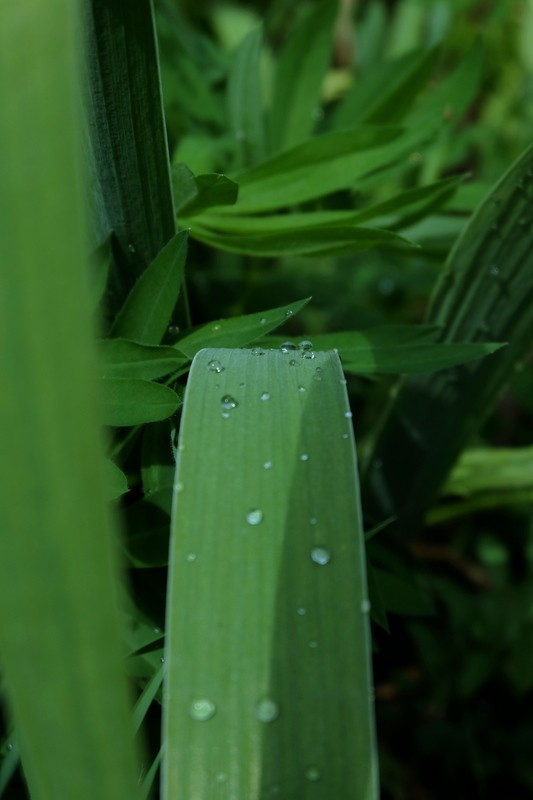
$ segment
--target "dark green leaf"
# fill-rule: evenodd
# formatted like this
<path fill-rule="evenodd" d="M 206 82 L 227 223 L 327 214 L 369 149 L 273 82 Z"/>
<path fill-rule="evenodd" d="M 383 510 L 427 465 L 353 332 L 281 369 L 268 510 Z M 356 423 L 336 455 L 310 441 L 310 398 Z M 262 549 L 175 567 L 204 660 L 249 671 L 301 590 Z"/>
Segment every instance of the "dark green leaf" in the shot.
<path fill-rule="evenodd" d="M 170 347 L 143 345 L 129 340 L 116 338 L 99 341 L 100 369 L 101 376 L 105 378 L 138 378 L 148 380 L 162 377 L 177 369 L 188 361 L 180 356 L 175 349 Z"/>
<path fill-rule="evenodd" d="M 109 459 L 105 459 L 105 486 L 107 498 L 112 501 L 128 491 L 128 486 L 127 479 L 123 472 Z"/>
<path fill-rule="evenodd" d="M 164 419 L 173 414 L 180 405 L 180 400 L 176 393 L 166 386 L 148 381 L 138 379 L 116 378 L 103 378 L 101 382 L 104 412 L 104 424 L 111 426 L 133 426 Z"/>
<path fill-rule="evenodd" d="M 179 295 L 182 282 L 187 248 L 187 232 L 180 232 L 168 243 L 141 276 L 129 294 L 115 321 L 112 331 L 113 336 L 123 338 L 150 345 L 159 344 L 163 338 Z"/>
<path fill-rule="evenodd" d="M 471 343 L 457 344 L 453 343 L 421 344 L 382 347 L 369 344 L 355 348 L 343 349 L 339 352 L 343 360 L 343 367 L 346 372 L 357 374 L 388 373 L 410 374 L 435 372 L 469 362 L 490 354 L 504 346 L 498 343 Z"/>
<path fill-rule="evenodd" d="M 179 164 L 172 168 L 176 212 L 181 216 L 195 215 L 211 207 L 225 205 L 232 205 L 236 202 L 238 194 L 238 184 L 223 175 L 215 173 L 195 176 L 184 164 Z"/>
<path fill-rule="evenodd" d="M 262 38 L 262 29 L 258 28 L 248 34 L 237 50 L 228 80 L 228 101 L 231 130 L 235 139 L 237 157 L 236 168 L 250 166 L 264 159 L 266 151 L 265 132 L 263 113 L 260 73 L 260 61 Z"/>

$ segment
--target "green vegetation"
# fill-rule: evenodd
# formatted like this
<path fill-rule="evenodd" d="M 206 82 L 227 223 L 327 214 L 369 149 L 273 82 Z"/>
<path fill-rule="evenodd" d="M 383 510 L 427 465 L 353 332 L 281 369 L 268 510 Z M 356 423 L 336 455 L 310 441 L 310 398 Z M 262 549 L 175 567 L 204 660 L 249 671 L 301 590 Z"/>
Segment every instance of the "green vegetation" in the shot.
<path fill-rule="evenodd" d="M 0 9 L 0 235 L 4 263 L 0 281 L 1 447 L 0 464 L 0 688 L 4 701 L 0 730 L 0 797 L 10 800 L 157 800 L 401 800 L 530 796 L 533 786 L 529 717 L 533 688 L 532 372 L 533 294 L 532 4 L 498 0 L 210 1 L 144 0 L 51 0 L 45 7 L 23 0 Z"/>

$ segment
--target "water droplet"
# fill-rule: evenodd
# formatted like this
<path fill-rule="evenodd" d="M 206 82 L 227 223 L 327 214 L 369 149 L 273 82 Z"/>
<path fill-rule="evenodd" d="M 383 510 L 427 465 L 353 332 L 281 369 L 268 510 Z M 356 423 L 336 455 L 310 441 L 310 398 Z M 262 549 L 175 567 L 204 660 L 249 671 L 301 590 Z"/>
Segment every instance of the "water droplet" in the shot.
<path fill-rule="evenodd" d="M 295 359 L 291 359 L 289 362 L 289 365 L 292 366 L 296 366 L 297 362 Z"/>
<path fill-rule="evenodd" d="M 347 439 L 349 438 L 349 434 L 347 433 L 343 433 L 342 436 L 343 439 Z"/>
<path fill-rule="evenodd" d="M 273 462 L 271 461 L 265 461 L 263 465 L 263 468 L 267 470 L 271 469 L 273 465 Z"/>
<path fill-rule="evenodd" d="M 154 627 L 153 630 L 154 633 L 159 634 L 161 633 L 161 629 L 158 627 Z"/>
<path fill-rule="evenodd" d="M 215 781 L 218 783 L 225 783 L 228 781 L 228 777 L 226 773 L 222 772 L 218 772 L 215 776 Z"/>
<path fill-rule="evenodd" d="M 345 378 L 341 378 L 339 381 L 340 384 L 343 385 L 347 385 L 347 380 Z"/>
<path fill-rule="evenodd" d="M 280 344 L 279 349 L 282 353 L 286 353 L 297 349 L 296 345 L 293 342 L 287 341 Z"/>
<path fill-rule="evenodd" d="M 311 517 L 309 521 L 310 524 L 314 526 L 315 525 L 317 524 L 317 519 L 315 517 Z"/>
<path fill-rule="evenodd" d="M 169 326 L 168 324 L 167 331 L 168 335 L 173 336 L 177 336 L 180 332 L 180 328 L 179 326 L 174 324 L 170 324 Z"/>
<path fill-rule="evenodd" d="M 197 556 L 195 553 L 191 552 L 186 555 L 186 560 L 190 563 L 194 562 L 197 558 Z"/>
<path fill-rule="evenodd" d="M 292 317 L 294 313 L 293 310 L 289 309 L 285 312 L 285 317 L 287 318 Z"/>
<path fill-rule="evenodd" d="M 307 359 L 309 359 L 311 360 L 315 358 L 315 354 L 314 351 L 310 350 L 308 350 L 302 352 L 302 356 Z"/>
<path fill-rule="evenodd" d="M 378 458 L 375 458 L 372 465 L 374 470 L 381 470 L 383 466 L 383 464 L 382 459 Z"/>
<path fill-rule="evenodd" d="M 260 395 L 260 399 L 264 401 L 269 400 L 271 396 L 270 393 L 265 391 Z"/>
<path fill-rule="evenodd" d="M 300 453 L 299 459 L 300 461 L 305 462 L 309 460 L 309 455 L 306 453 L 302 453 L 301 455 Z"/>
<path fill-rule="evenodd" d="M 239 388 L 243 389 L 246 388 L 246 383 L 242 382 L 239 384 Z"/>
<path fill-rule="evenodd" d="M 229 411 L 237 407 L 238 403 L 231 395 L 224 395 L 221 400 L 221 405 L 224 411 Z"/>
<path fill-rule="evenodd" d="M 304 388 L 303 384 L 298 386 L 298 391 L 302 393 L 307 391 L 305 386 Z"/>
<path fill-rule="evenodd" d="M 489 271 L 491 276 L 495 277 L 499 275 L 500 271 L 499 267 L 497 265 L 493 264 L 490 267 Z"/>
<path fill-rule="evenodd" d="M 305 616 L 307 612 L 306 608 L 304 607 L 299 607 L 297 610 L 297 614 L 300 616 Z"/>
<path fill-rule="evenodd" d="M 265 354 L 265 351 L 261 348 L 257 347 L 255 347 L 251 349 L 251 354 L 255 356 L 260 356 Z"/>
<path fill-rule="evenodd" d="M 304 340 L 299 343 L 299 349 L 302 351 L 309 351 L 313 350 L 313 343 L 308 340 Z"/>
<path fill-rule="evenodd" d="M 211 330 L 214 332 L 215 332 L 219 331 L 221 329 L 221 325 L 220 323 L 216 323 L 212 326 Z"/>
<path fill-rule="evenodd" d="M 221 412 L 221 414 L 222 418 L 227 419 L 231 418 L 229 412 Z"/>
<path fill-rule="evenodd" d="M 352 418 L 353 416 L 352 412 L 350 411 L 348 411 L 344 413 L 345 418 Z"/>
<path fill-rule="evenodd" d="M 216 706 L 212 701 L 206 698 L 200 698 L 193 700 L 190 706 L 190 714 L 193 719 L 197 721 L 207 721 L 215 715 L 216 711 Z"/>
<path fill-rule="evenodd" d="M 256 711 L 256 717 L 260 722 L 267 723 L 275 721 L 279 715 L 279 708 L 276 702 L 269 698 L 264 698 L 257 704 Z"/>
<path fill-rule="evenodd" d="M 312 649 L 314 649 L 318 648 L 318 642 L 315 640 L 310 640 L 308 643 L 308 647 Z"/>
<path fill-rule="evenodd" d="M 327 565 L 331 560 L 331 553 L 326 548 L 320 547 L 316 547 L 311 550 L 311 558 L 313 562 L 319 565 Z"/>
<path fill-rule="evenodd" d="M 249 524 L 254 526 L 258 525 L 262 522 L 263 518 L 263 512 L 259 509 L 251 509 L 246 515 L 246 520 Z"/>
<path fill-rule="evenodd" d="M 371 608 L 371 604 L 369 600 L 364 598 L 361 602 L 360 609 L 363 614 L 368 614 Z"/>
<path fill-rule="evenodd" d="M 264 317 L 260 319 L 260 324 L 263 325 L 267 324 L 268 321 L 266 317 Z"/>
<path fill-rule="evenodd" d="M 225 367 L 221 365 L 220 361 L 216 360 L 212 360 L 208 363 L 207 367 L 210 372 L 213 372 L 218 374 L 225 370 Z"/>
<path fill-rule="evenodd" d="M 305 777 L 308 781 L 315 782 L 320 780 L 321 774 L 318 768 L 314 766 L 310 766 L 312 767 L 307 768 L 305 772 Z"/>
<path fill-rule="evenodd" d="M 128 245 L 128 251 L 133 254 L 134 253 L 136 252 L 136 248 L 135 248 L 134 244 L 130 243 Z"/>
<path fill-rule="evenodd" d="M 163 663 L 165 663 L 165 657 L 163 656 L 160 657 L 160 662 Z"/>
<path fill-rule="evenodd" d="M 179 493 L 183 492 L 184 486 L 182 482 L 177 482 L 175 485 L 175 492 L 179 494 Z"/>

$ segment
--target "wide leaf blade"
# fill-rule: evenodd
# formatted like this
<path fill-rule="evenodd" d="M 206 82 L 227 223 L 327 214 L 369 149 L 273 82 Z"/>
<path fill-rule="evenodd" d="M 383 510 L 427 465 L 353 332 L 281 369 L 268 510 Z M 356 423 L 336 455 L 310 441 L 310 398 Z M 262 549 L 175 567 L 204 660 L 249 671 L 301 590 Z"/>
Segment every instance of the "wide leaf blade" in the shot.
<path fill-rule="evenodd" d="M 370 652 L 363 540 L 351 419 L 340 363 L 335 353 L 291 353 L 211 349 L 200 352 L 192 365 L 180 435 L 173 515 L 165 658 L 163 798 L 192 797 L 196 800 L 229 797 L 257 800 L 277 794 L 297 800 L 377 800 L 376 760 L 370 688 Z M 214 360 L 225 367 L 220 373 L 210 370 Z"/>

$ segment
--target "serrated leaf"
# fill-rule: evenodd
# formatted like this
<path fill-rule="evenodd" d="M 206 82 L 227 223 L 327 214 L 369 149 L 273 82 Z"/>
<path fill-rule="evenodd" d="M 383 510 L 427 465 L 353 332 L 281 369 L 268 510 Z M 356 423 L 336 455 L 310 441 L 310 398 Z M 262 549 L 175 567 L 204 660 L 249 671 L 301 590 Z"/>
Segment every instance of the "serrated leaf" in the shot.
<path fill-rule="evenodd" d="M 209 800 L 215 795 L 222 775 L 227 796 L 261 800 L 275 787 L 290 798 L 377 800 L 375 749 L 370 694 L 368 613 L 361 519 L 350 415 L 338 357 L 332 353 L 316 353 L 314 358 L 300 357 L 296 366 L 288 353 L 209 349 L 197 354 L 191 369 L 180 436 L 173 514 L 165 658 L 163 799 L 181 796 Z M 223 373 L 209 370 L 212 360 L 225 365 Z"/>
<path fill-rule="evenodd" d="M 113 325 L 112 335 L 149 345 L 156 345 L 161 342 L 178 299 L 183 278 L 187 246 L 187 232 L 180 232 L 163 248 L 156 258 L 143 273 L 130 292 Z"/>
<path fill-rule="evenodd" d="M 227 98 L 228 102 L 230 126 L 235 140 L 237 158 L 236 169 L 252 165 L 264 159 L 266 152 L 265 129 L 263 114 L 262 96 L 260 74 L 260 60 L 262 40 L 262 28 L 257 28 L 249 33 L 239 47 L 235 55 L 228 79 Z"/>
<path fill-rule="evenodd" d="M 328 67 L 333 41 L 332 29 L 336 11 L 335 5 L 327 0 L 312 7 L 298 27 L 289 33 L 288 40 L 277 62 L 272 106 L 270 116 L 270 128 L 272 151 L 280 151 L 299 143 L 309 137 L 316 124 L 317 118 L 316 112 L 320 102 L 321 83 Z"/>
<path fill-rule="evenodd" d="M 221 320 L 202 326 L 177 342 L 175 346 L 179 351 L 192 358 L 200 349 L 207 347 L 242 347 L 254 341 L 280 326 L 304 307 L 308 303 L 310 297 L 278 308 L 252 314 Z"/>
<path fill-rule="evenodd" d="M 110 426 L 133 426 L 165 419 L 173 414 L 180 405 L 180 400 L 174 391 L 163 385 L 144 380 L 124 378 L 104 378 L 100 381 L 104 414 L 104 424 Z"/>
<path fill-rule="evenodd" d="M 171 347 L 143 345 L 126 339 L 114 338 L 99 341 L 100 373 L 103 378 L 138 378 L 148 380 L 163 377 L 186 363 L 187 359 L 182 357 Z"/>

